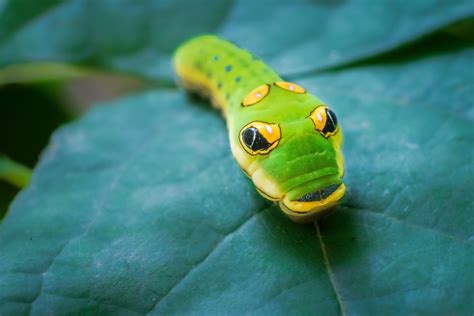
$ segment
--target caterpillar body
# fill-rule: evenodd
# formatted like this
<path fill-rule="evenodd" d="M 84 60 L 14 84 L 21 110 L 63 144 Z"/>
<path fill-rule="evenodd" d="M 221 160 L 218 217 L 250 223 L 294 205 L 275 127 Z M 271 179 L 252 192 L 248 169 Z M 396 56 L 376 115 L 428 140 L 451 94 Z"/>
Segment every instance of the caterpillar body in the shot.
<path fill-rule="evenodd" d="M 253 182 L 258 192 L 267 199 L 278 202 L 283 212 L 296 222 L 307 222 L 315 220 L 335 209 L 345 192 L 345 187 L 341 180 L 344 174 L 344 162 L 341 150 L 343 136 L 336 115 L 320 100 L 295 83 L 286 82 L 274 71 L 255 56 L 231 43 L 212 35 L 203 35 L 189 40 L 178 47 L 174 55 L 173 64 L 181 84 L 187 89 L 198 93 L 210 99 L 212 103 L 222 111 L 227 123 L 232 154 L 244 172 Z"/>

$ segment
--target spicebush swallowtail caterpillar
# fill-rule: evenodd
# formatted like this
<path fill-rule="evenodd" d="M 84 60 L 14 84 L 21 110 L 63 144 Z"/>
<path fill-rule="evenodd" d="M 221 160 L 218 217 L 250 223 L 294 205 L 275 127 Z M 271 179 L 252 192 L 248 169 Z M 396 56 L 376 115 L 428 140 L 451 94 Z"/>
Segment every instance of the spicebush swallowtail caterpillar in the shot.
<path fill-rule="evenodd" d="M 344 172 L 344 162 L 341 150 L 343 135 L 335 114 L 320 100 L 295 83 L 283 81 L 277 73 L 251 54 L 229 42 L 212 35 L 203 35 L 189 40 L 176 49 L 173 61 L 175 70 L 183 86 L 187 89 L 209 98 L 213 104 L 221 110 L 227 121 L 231 151 L 243 171 L 253 182 L 259 193 L 267 199 L 278 202 L 283 212 L 296 222 L 310 222 L 335 209 L 346 191 L 342 179 Z"/>

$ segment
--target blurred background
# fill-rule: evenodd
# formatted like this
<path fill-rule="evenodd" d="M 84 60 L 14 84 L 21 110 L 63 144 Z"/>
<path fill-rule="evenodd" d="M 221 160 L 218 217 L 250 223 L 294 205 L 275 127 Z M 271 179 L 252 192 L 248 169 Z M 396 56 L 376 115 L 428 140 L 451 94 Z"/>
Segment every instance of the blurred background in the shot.
<path fill-rule="evenodd" d="M 19 67 L 11 67 L 2 71 L 11 73 L 14 77 L 21 75 L 23 82 L 0 83 L 0 173 L 4 170 L 0 180 L 0 219 L 4 216 L 13 198 L 28 181 L 31 172 L 40 157 L 42 151 L 48 143 L 51 135 L 58 127 L 81 116 L 91 107 L 98 102 L 115 98 L 124 94 L 149 88 L 151 84 L 144 79 L 118 74 L 97 73 L 92 71 L 70 76 L 69 71 L 76 71 L 71 69 L 60 70 L 66 78 L 47 78 L 58 70 L 58 66 L 53 64 Z M 42 78 L 34 78 L 39 70 Z"/>

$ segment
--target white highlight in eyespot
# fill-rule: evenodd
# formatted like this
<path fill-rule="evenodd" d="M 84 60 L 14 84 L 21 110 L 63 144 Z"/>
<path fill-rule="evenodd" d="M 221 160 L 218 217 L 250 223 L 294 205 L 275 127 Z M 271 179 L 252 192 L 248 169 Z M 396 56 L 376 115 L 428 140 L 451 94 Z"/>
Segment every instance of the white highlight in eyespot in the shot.
<path fill-rule="evenodd" d="M 272 130 L 271 126 L 267 125 L 265 127 L 268 133 L 271 134 L 272 134 L 273 130 Z"/>
<path fill-rule="evenodd" d="M 250 147 L 253 147 L 254 143 L 256 139 L 256 133 L 254 133 L 253 136 L 252 141 L 250 145 Z"/>
<path fill-rule="evenodd" d="M 261 93 L 256 93 L 255 97 L 256 96 L 258 98 L 260 98 L 262 96 Z"/>
<path fill-rule="evenodd" d="M 317 113 L 317 118 L 321 123 L 323 121 L 322 117 L 320 113 Z"/>
<path fill-rule="evenodd" d="M 293 85 L 289 85 L 289 90 L 292 91 L 294 90 L 294 86 Z"/>

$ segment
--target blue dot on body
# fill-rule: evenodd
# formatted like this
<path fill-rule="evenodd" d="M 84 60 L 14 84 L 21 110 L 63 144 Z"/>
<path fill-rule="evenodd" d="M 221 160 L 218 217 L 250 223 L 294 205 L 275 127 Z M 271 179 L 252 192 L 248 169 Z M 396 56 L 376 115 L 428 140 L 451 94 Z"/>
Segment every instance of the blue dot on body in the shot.
<path fill-rule="evenodd" d="M 240 77 L 236 77 L 235 80 L 236 82 L 240 82 L 241 78 Z"/>
<path fill-rule="evenodd" d="M 232 70 L 232 66 L 231 65 L 227 65 L 226 67 L 225 65 L 225 70 L 226 72 L 230 72 Z"/>
<path fill-rule="evenodd" d="M 218 55 L 214 55 L 213 58 L 214 61 L 218 61 L 219 60 L 219 56 Z"/>

